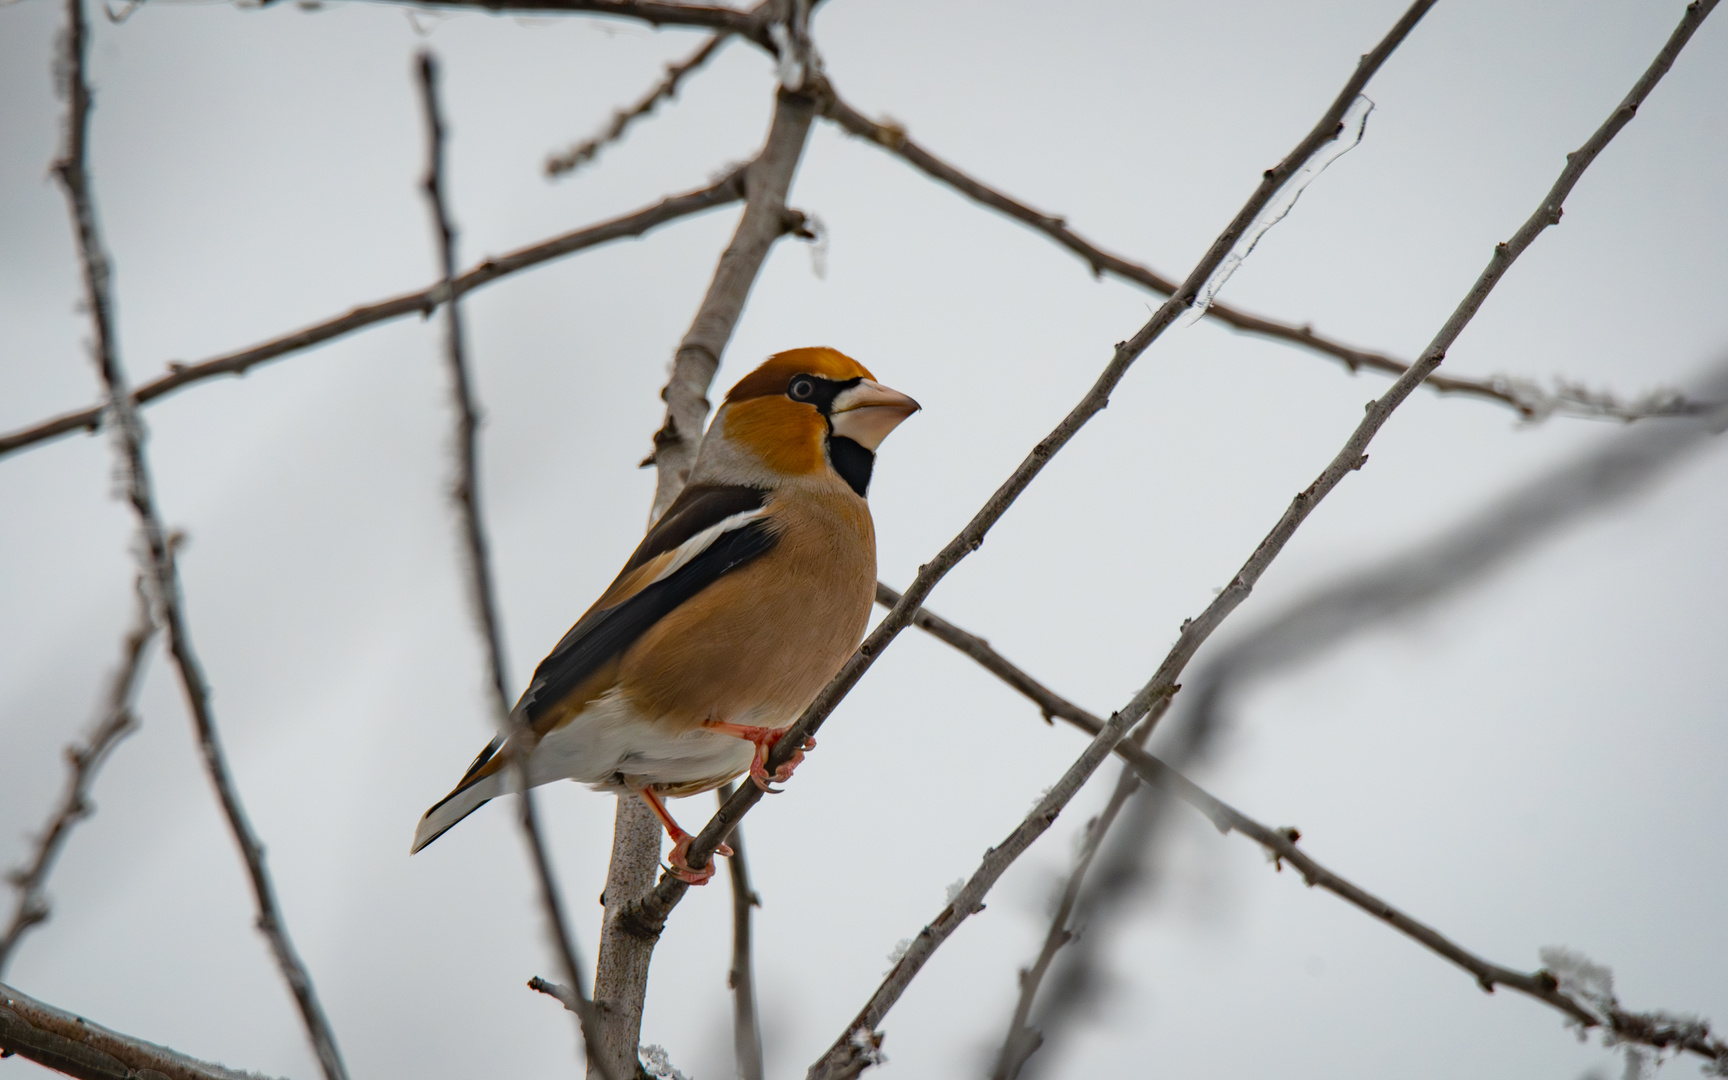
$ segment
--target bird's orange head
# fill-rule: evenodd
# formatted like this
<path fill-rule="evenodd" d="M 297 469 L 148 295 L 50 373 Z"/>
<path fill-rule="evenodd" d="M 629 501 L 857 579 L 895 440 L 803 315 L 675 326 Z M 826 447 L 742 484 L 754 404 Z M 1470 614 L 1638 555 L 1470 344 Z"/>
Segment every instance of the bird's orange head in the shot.
<path fill-rule="evenodd" d="M 714 423 L 725 441 L 782 476 L 800 476 L 831 469 L 861 496 L 865 494 L 878 445 L 896 426 L 921 407 L 912 398 L 877 383 L 863 365 L 830 347 L 811 347 L 776 353 L 733 387 Z"/>

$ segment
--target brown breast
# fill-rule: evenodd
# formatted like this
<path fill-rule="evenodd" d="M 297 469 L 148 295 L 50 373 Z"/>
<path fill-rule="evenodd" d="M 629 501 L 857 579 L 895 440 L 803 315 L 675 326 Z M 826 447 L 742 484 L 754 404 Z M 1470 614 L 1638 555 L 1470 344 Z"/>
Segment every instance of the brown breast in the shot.
<path fill-rule="evenodd" d="M 618 686 L 647 715 L 656 717 L 676 731 L 696 727 L 706 719 L 780 726 L 795 718 L 859 645 L 867 624 L 876 575 L 873 525 L 867 504 L 848 490 L 804 491 L 793 500 L 774 499 L 766 509 L 777 530 L 777 545 L 764 557 L 720 579 L 655 625 L 623 655 Z"/>

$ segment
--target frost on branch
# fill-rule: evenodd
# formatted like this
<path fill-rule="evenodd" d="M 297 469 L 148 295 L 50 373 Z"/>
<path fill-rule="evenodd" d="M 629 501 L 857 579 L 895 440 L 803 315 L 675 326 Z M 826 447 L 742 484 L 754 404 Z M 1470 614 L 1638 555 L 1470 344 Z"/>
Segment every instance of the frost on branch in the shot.
<path fill-rule="evenodd" d="M 665 1048 L 657 1044 L 649 1044 L 638 1047 L 643 1069 L 651 1076 L 661 1080 L 691 1080 L 688 1076 L 673 1065 Z"/>
<path fill-rule="evenodd" d="M 1546 971 L 1555 978 L 1557 988 L 1594 1013 L 1603 1029 L 1603 1046 L 1622 1048 L 1625 1062 L 1623 1080 L 1650 1080 L 1667 1056 L 1687 1049 L 1716 1060 L 1704 1067 L 1705 1075 L 1728 1076 L 1728 1048 L 1712 1038 L 1710 1024 L 1701 1018 L 1658 1011 L 1635 1013 L 1623 1011 L 1614 992 L 1612 970 L 1570 949 L 1550 946 L 1538 951 Z M 1585 1038 L 1585 1027 L 1575 1024 L 1580 1039 Z"/>

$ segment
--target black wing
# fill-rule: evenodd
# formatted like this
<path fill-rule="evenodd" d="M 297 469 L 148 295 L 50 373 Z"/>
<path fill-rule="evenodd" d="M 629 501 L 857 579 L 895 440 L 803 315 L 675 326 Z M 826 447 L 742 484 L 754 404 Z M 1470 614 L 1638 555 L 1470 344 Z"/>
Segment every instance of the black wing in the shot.
<path fill-rule="evenodd" d="M 589 611 L 540 664 L 516 708 L 532 725 L 604 664 L 619 655 L 659 620 L 724 575 L 763 555 L 775 545 L 776 537 L 768 521 L 756 517 L 726 531 L 672 574 L 643 588 L 613 606 Z M 679 547 L 698 534 L 738 514 L 762 508 L 769 493 L 758 488 L 705 486 L 686 489 L 649 533 L 627 563 L 621 577 L 654 558 Z"/>

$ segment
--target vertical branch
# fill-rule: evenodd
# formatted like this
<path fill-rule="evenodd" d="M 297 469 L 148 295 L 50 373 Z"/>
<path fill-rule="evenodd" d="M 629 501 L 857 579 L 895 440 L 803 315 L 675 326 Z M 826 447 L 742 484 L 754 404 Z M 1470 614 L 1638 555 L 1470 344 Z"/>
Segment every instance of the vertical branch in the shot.
<path fill-rule="evenodd" d="M 45 894 L 46 881 L 73 828 L 95 811 L 89 800 L 89 791 L 106 759 L 119 742 L 138 726 L 131 706 L 141 679 L 146 649 L 156 630 L 142 581 L 138 582 L 137 617 L 122 643 L 121 660 L 110 681 L 101 718 L 82 744 L 66 747 L 66 757 L 70 769 L 65 792 L 38 840 L 36 851 L 28 865 L 10 873 L 9 879 L 19 894 L 13 917 L 0 939 L 0 977 L 25 933 L 48 919 L 51 910 Z"/>
<path fill-rule="evenodd" d="M 117 356 L 109 268 L 97 226 L 86 160 L 91 97 L 84 73 L 89 35 L 80 0 L 68 0 L 63 79 L 68 104 L 65 149 L 52 168 L 66 196 L 78 239 L 87 306 L 94 330 L 93 352 L 105 390 L 124 492 L 140 527 L 138 556 L 159 626 L 163 627 L 195 727 L 201 756 L 247 868 L 257 907 L 257 926 L 269 942 L 279 968 L 297 1002 L 309 1038 L 327 1080 L 346 1080 L 346 1071 L 310 977 L 292 945 L 265 863 L 264 851 L 247 818 L 223 752 L 210 703 L 209 688 L 190 639 L 183 608 L 174 551 L 158 513 L 144 448 L 144 435 Z"/>
<path fill-rule="evenodd" d="M 752 287 L 773 243 L 786 233 L 804 229 L 803 215 L 788 208 L 785 201 L 816 109 L 814 99 L 782 88 L 778 93 L 772 125 L 763 149 L 746 172 L 746 207 L 731 242 L 721 256 L 713 278 L 691 326 L 675 353 L 672 373 L 661 395 L 667 404 L 665 421 L 654 437 L 654 450 L 647 462 L 658 469 L 658 481 L 652 516 L 658 518 L 681 490 L 693 465 L 710 404 L 706 395 Z"/>
<path fill-rule="evenodd" d="M 812 97 L 780 88 L 766 143 L 745 173 L 746 204 L 734 236 L 720 258 L 714 276 L 690 328 L 676 351 L 668 383 L 661 394 L 667 405 L 664 422 L 654 437 L 654 450 L 645 463 L 656 466 L 659 476 L 650 520 L 664 512 L 687 482 L 710 405 L 706 395 L 757 275 L 776 239 L 803 228 L 803 215 L 786 207 L 786 198 L 816 110 Z M 660 928 L 632 916 L 630 907 L 654 885 L 659 865 L 660 825 L 638 798 L 622 797 L 618 799 L 612 859 L 603 898 L 605 908 L 594 995 L 601 1023 L 601 1039 L 608 1062 L 634 1072 L 649 965 Z"/>
<path fill-rule="evenodd" d="M 456 475 L 451 494 L 462 523 L 468 590 L 486 652 L 495 721 L 502 733 L 522 724 L 510 708 L 494 584 L 491 576 L 489 550 L 479 504 L 477 459 L 479 416 L 468 372 L 460 310 L 455 293 L 455 233 L 448 213 L 443 184 L 443 151 L 445 135 L 437 94 L 437 66 L 430 53 L 421 52 L 418 64 L 428 143 L 428 166 L 423 183 L 438 238 L 442 284 L 438 291 L 445 310 L 445 352 L 456 416 Z M 592 1047 L 597 1025 L 592 1004 L 583 991 L 582 970 L 539 828 L 526 770 L 525 738 L 507 741 L 519 789 L 520 823 L 533 863 L 543 910 L 575 1003 L 574 1008 L 585 1049 Z M 588 1060 L 608 1080 L 615 1076 L 589 1051 Z"/>
<path fill-rule="evenodd" d="M 729 842 L 734 854 L 727 860 L 732 892 L 733 918 L 733 949 L 728 981 L 734 1000 L 734 1043 L 737 1072 L 740 1080 L 764 1080 L 763 1046 L 755 990 L 752 956 L 752 908 L 760 906 L 760 898 L 752 888 L 741 831 L 734 830 Z M 732 793 L 732 785 L 728 782 L 716 790 L 722 806 Z"/>

